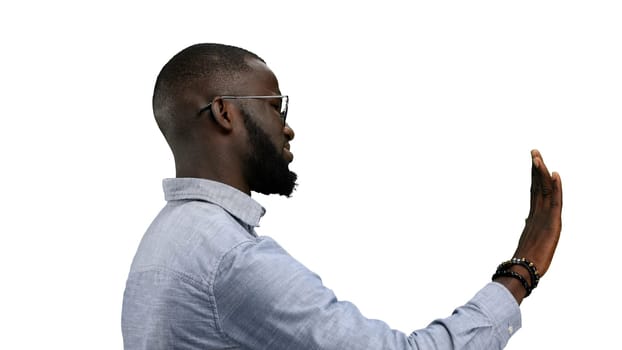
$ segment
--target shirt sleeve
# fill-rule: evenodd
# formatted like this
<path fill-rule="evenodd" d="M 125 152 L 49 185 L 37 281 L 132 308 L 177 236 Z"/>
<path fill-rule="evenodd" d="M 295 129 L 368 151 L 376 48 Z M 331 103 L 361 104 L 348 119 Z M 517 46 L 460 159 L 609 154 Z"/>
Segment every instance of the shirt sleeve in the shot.
<path fill-rule="evenodd" d="M 338 301 L 333 292 L 322 284 L 320 278 L 294 259 L 275 242 L 267 237 L 253 242 L 243 243 L 225 255 L 220 264 L 213 285 L 218 322 L 221 332 L 243 348 L 256 349 L 338 349 L 343 350 L 384 349 L 502 349 L 514 332 L 520 328 L 520 313 L 517 303 L 506 288 L 496 283 L 487 284 L 470 302 L 455 310 L 450 317 L 432 322 L 429 326 L 409 335 L 392 329 L 382 321 L 365 318 L 353 304 L 345 301 Z"/>

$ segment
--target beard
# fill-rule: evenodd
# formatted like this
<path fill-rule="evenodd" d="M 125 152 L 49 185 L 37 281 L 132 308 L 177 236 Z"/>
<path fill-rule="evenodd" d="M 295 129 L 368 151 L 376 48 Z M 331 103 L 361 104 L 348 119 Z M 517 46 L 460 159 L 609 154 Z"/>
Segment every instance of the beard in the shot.
<path fill-rule="evenodd" d="M 282 152 L 271 140 L 269 136 L 253 121 L 249 112 L 244 108 L 240 108 L 244 118 L 244 123 L 247 131 L 252 152 L 248 155 L 243 168 L 243 174 L 250 187 L 250 190 L 267 195 L 272 194 L 276 194 L 290 197 L 297 185 L 297 174 L 289 170 L 289 165 Z"/>

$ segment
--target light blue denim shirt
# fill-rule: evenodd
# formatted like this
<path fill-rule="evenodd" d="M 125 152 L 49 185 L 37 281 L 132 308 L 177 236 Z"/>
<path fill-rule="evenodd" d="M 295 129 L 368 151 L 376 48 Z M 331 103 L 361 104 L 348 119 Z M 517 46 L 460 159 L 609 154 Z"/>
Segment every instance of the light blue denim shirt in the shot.
<path fill-rule="evenodd" d="M 352 303 L 338 300 L 331 290 L 325 287 L 318 276 L 299 263 L 271 238 L 257 236 L 254 230 L 265 210 L 249 196 L 224 184 L 203 179 L 179 178 L 162 181 L 167 203 L 145 233 L 133 261 L 125 289 L 122 316 L 122 330 L 125 349 L 333 349 L 346 350 L 383 349 L 502 349 L 521 324 L 520 313 L 517 303 L 507 289 L 496 283 L 489 283 L 466 304 L 456 310 L 450 317 L 432 322 L 429 326 L 408 335 L 392 329 L 385 322 L 365 318 Z"/>

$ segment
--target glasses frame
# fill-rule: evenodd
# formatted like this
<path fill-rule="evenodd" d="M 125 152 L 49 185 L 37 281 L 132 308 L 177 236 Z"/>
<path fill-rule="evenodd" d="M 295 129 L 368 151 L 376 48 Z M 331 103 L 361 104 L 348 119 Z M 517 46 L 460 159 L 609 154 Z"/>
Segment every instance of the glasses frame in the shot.
<path fill-rule="evenodd" d="M 286 120 L 288 111 L 289 97 L 288 95 L 243 95 L 241 96 L 227 95 L 217 97 L 217 98 L 226 99 L 274 99 L 281 98 L 281 105 L 280 118 L 284 126 L 286 124 Z M 206 110 L 210 108 L 213 103 L 214 102 L 210 102 L 210 103 L 199 111 L 199 115 Z"/>

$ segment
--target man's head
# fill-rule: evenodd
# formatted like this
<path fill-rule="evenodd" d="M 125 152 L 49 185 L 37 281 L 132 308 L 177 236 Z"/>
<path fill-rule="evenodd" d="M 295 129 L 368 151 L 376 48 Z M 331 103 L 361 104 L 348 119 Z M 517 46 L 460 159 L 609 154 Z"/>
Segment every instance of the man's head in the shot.
<path fill-rule="evenodd" d="M 289 142 L 294 138 L 294 131 L 281 120 L 281 95 L 276 77 L 260 57 L 244 49 L 220 44 L 198 44 L 189 47 L 176 54 L 163 68 L 156 81 L 153 98 L 153 110 L 158 125 L 174 154 L 178 177 L 200 177 L 222 182 L 248 193 L 254 191 L 266 194 L 274 193 L 289 196 L 295 187 L 296 174 L 288 170 L 288 164 L 294 159 L 289 149 Z M 248 98 L 248 96 L 275 96 L 275 98 Z M 230 98 L 230 96 L 247 97 L 243 99 Z"/>

